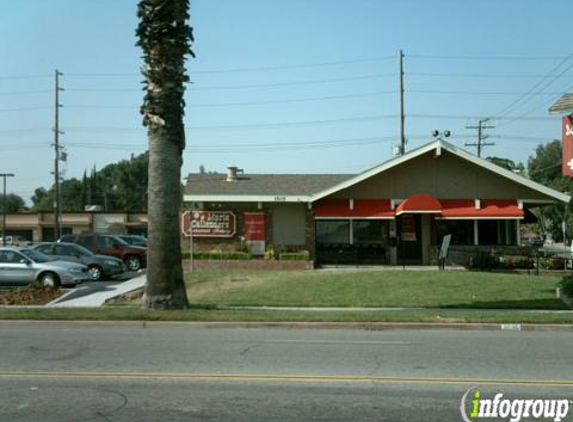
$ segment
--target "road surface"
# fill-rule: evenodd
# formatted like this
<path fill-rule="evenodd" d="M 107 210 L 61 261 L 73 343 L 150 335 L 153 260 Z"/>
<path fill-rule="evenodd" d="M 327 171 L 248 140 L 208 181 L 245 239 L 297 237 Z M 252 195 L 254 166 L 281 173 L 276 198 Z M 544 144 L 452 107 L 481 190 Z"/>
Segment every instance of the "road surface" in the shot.
<path fill-rule="evenodd" d="M 2 323 L 0 327 L 0 421 L 115 421 L 334 421 L 461 421 L 460 403 L 465 392 L 475 386 L 485 398 L 501 393 L 507 398 L 573 399 L 573 335 L 565 332 L 465 331 L 385 331 L 255 328 L 216 328 L 202 324 L 84 323 Z M 573 420 L 573 406 L 568 419 Z"/>

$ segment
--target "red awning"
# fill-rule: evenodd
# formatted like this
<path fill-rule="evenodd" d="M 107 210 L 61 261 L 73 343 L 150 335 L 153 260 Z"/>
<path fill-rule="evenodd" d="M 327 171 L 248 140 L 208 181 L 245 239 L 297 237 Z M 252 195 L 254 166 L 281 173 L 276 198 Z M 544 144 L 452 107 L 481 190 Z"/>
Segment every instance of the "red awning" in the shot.
<path fill-rule="evenodd" d="M 525 214 L 523 210 L 519 208 L 516 200 L 493 199 L 487 200 L 481 200 L 479 210 L 475 206 L 475 200 L 444 199 L 440 201 L 443 207 L 442 214 L 443 218 L 450 219 L 523 219 Z"/>
<path fill-rule="evenodd" d="M 438 200 L 429 195 L 421 194 L 410 197 L 403 201 L 395 210 L 391 209 L 390 200 L 384 199 L 380 200 L 366 199 L 354 200 L 352 210 L 349 199 L 323 199 L 315 204 L 315 218 L 368 218 L 391 219 L 402 214 L 413 213 L 424 214 L 435 214 L 437 218 L 452 219 L 524 219 L 525 211 L 519 208 L 516 200 L 506 199 L 484 199 L 480 201 L 480 209 L 476 208 L 475 199 L 446 199 Z"/>
<path fill-rule="evenodd" d="M 354 200 L 352 210 L 350 207 L 350 199 L 324 199 L 315 204 L 315 216 L 318 218 L 366 218 L 389 219 L 394 218 L 394 211 L 391 209 L 389 200 L 380 200 L 362 199 Z"/>
<path fill-rule="evenodd" d="M 442 209 L 441 203 L 435 198 L 429 195 L 425 194 L 419 194 L 410 197 L 400 203 L 396 210 L 396 216 L 405 213 L 415 213 L 440 214 Z"/>

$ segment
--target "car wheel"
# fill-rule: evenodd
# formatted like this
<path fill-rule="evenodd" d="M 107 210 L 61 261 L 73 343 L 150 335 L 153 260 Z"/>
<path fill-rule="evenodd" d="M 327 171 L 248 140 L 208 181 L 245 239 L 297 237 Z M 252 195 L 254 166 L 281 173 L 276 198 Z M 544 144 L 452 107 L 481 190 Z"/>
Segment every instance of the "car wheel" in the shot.
<path fill-rule="evenodd" d="M 55 273 L 49 272 L 47 272 L 42 274 L 39 278 L 39 281 L 42 286 L 55 288 L 59 287 L 60 283 L 60 281 L 58 277 Z"/>
<path fill-rule="evenodd" d="M 102 280 L 103 276 L 103 272 L 102 268 L 97 265 L 92 265 L 88 266 L 88 273 L 90 277 L 90 279 L 94 281 L 98 281 Z"/>
<path fill-rule="evenodd" d="M 125 263 L 129 271 L 138 271 L 141 267 L 141 261 L 139 257 L 135 256 L 130 256 L 126 258 Z"/>

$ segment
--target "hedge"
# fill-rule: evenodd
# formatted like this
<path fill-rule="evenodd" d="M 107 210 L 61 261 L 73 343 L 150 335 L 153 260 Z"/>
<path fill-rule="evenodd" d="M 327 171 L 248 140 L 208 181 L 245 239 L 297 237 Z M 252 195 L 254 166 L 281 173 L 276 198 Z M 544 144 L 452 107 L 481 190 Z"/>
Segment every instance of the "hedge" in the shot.
<path fill-rule="evenodd" d="M 279 260 L 284 261 L 308 261 L 310 258 L 308 251 L 304 251 L 302 252 L 288 252 L 280 253 L 279 256 Z"/>
<path fill-rule="evenodd" d="M 193 252 L 193 259 L 198 260 L 247 260 L 251 259 L 250 254 L 245 252 L 229 251 L 202 251 L 198 252 Z M 190 251 L 186 251 L 182 253 L 182 259 L 190 259 Z"/>

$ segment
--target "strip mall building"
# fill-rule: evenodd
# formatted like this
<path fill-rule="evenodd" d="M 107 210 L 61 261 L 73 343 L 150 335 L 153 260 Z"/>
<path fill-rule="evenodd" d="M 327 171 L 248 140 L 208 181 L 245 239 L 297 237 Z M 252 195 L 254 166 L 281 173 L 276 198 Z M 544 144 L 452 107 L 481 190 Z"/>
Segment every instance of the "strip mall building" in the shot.
<path fill-rule="evenodd" d="M 532 181 L 475 156 L 444 141 L 438 140 L 356 175 L 324 174 L 245 174 L 231 166 L 227 174 L 190 174 L 183 198 L 190 212 L 195 247 L 202 249 L 240 249 L 245 242 L 253 254 L 263 254 L 265 250 L 286 251 L 308 250 L 317 264 L 429 264 L 435 262 L 437 248 L 445 234 L 452 234 L 451 244 L 463 246 L 503 246 L 520 245 L 520 225 L 533 220 L 532 208 L 553 204 L 569 203 L 569 196 Z"/>

